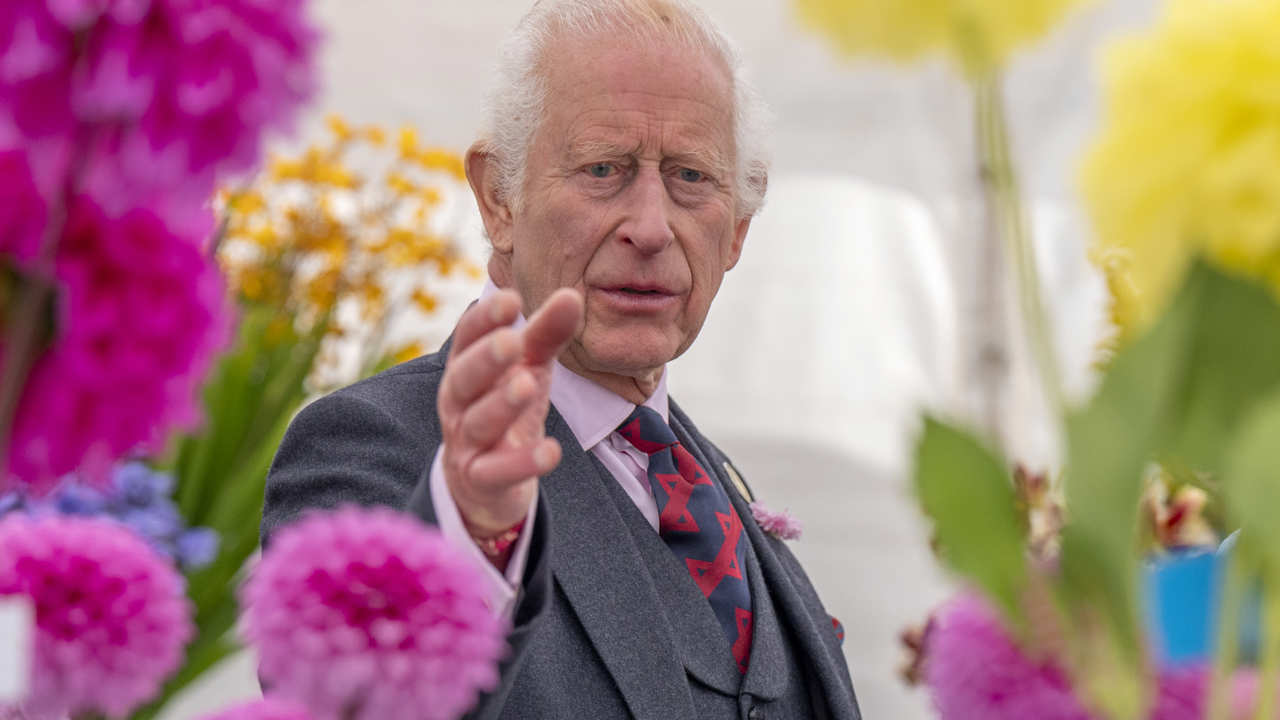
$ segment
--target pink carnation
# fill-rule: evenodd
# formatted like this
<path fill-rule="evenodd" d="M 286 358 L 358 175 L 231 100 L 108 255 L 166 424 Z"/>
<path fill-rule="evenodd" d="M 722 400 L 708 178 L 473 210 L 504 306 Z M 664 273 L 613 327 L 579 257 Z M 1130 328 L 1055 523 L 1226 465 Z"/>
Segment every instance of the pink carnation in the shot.
<path fill-rule="evenodd" d="M 497 663 L 505 651 L 505 625 L 486 606 L 486 588 L 480 569 L 447 543 L 440 533 L 405 515 L 387 509 L 345 508 L 332 513 L 315 513 L 278 532 L 242 592 L 246 636 L 259 652 L 261 677 L 278 696 L 302 701 L 317 720 L 339 718 L 345 708 L 353 708 L 355 720 L 441 720 L 457 718 L 473 705 L 479 691 L 492 689 L 498 680 Z"/>
<path fill-rule="evenodd" d="M 270 697 L 240 705 L 205 717 L 204 720 L 311 720 L 310 716 L 303 707 L 295 703 Z"/>
<path fill-rule="evenodd" d="M 230 336 L 230 315 L 219 271 L 213 261 L 190 239 L 174 235 L 150 212 L 136 209 L 117 219 L 108 218 L 94 203 L 82 198 L 72 209 L 59 248 L 56 267 L 59 290 L 53 342 L 31 370 L 13 428 L 10 474 L 40 493 L 62 475 L 80 467 L 91 478 L 104 472 L 112 460 L 140 447 L 155 447 L 171 429 L 192 427 L 199 419 L 197 391 L 217 352 L 225 346 Z"/>
<path fill-rule="evenodd" d="M 751 513 L 762 530 L 784 540 L 796 540 L 800 538 L 802 531 L 802 526 L 799 520 L 786 511 L 779 512 L 771 510 L 758 501 L 750 504 Z"/>
<path fill-rule="evenodd" d="M 150 201 L 149 192 L 165 193 L 168 186 L 189 187 L 197 177 L 206 196 L 217 173 L 249 169 L 258 157 L 264 131 L 287 128 L 315 86 L 314 58 L 318 35 L 305 16 L 306 0 L 7 0 L 0 4 L 0 117 L 6 109 L 12 121 L 26 137 L 77 136 L 77 124 L 94 128 L 87 136 L 94 148 L 89 187 L 114 210 Z M 128 193 L 131 201 L 112 202 L 97 191 L 116 197 Z"/>
<path fill-rule="evenodd" d="M 193 630 L 182 579 L 173 567 L 133 532 L 107 520 L 53 515 L 37 518 L 14 513 L 0 520 L 0 595 L 27 595 L 35 606 L 36 629 L 31 692 L 23 710 L 32 717 L 98 712 L 120 718 L 160 691 L 162 681 L 179 667 Z"/>

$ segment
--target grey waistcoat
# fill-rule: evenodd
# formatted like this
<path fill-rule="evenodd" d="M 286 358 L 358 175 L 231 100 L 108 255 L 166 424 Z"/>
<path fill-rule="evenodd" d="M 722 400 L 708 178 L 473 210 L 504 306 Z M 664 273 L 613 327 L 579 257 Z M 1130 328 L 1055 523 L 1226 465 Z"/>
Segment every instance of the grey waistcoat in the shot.
<path fill-rule="evenodd" d="M 645 570 L 662 597 L 671 601 L 663 607 L 663 614 L 673 631 L 672 639 L 682 656 L 698 718 L 760 720 L 767 718 L 814 718 L 806 675 L 784 627 L 780 623 L 753 550 L 748 546 L 746 570 L 751 588 L 753 617 L 752 650 L 747 675 L 740 674 L 732 657 L 730 645 L 711 608 L 684 567 L 612 477 L 603 478 L 645 562 Z"/>

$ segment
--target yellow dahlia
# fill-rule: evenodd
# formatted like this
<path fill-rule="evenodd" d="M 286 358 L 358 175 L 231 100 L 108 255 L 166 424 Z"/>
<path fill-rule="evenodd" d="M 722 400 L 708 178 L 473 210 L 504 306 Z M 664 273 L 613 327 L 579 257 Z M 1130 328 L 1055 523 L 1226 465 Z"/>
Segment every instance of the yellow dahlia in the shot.
<path fill-rule="evenodd" d="M 1071 9 L 1088 0 L 888 0 L 795 0 L 795 7 L 802 20 L 832 41 L 841 52 L 852 56 L 886 55 L 899 60 L 912 60 L 936 52 L 944 53 L 956 60 L 973 76 L 1002 67 L 1013 51 L 1041 37 Z"/>
<path fill-rule="evenodd" d="M 1172 0 L 1163 18 L 1150 33 L 1118 43 L 1105 57 L 1104 79 L 1107 107 L 1101 135 L 1086 156 L 1081 175 L 1083 193 L 1098 236 L 1092 255 L 1106 273 L 1113 296 L 1113 315 L 1123 339 L 1158 317 L 1192 259 L 1200 253 L 1224 268 L 1258 278 L 1280 292 L 1280 41 L 1280 3 L 1275 0 Z"/>

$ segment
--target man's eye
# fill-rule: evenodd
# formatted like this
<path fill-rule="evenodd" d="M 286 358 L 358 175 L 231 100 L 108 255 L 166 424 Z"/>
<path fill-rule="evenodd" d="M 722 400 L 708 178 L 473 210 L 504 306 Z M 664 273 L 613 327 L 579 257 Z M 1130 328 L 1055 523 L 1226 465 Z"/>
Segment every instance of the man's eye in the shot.
<path fill-rule="evenodd" d="M 681 168 L 679 171 L 679 176 L 681 180 L 692 183 L 697 183 L 704 179 L 705 175 L 699 171 L 687 168 Z"/>
<path fill-rule="evenodd" d="M 595 178 L 606 178 L 613 174 L 615 167 L 609 163 L 595 163 L 587 167 L 588 172 Z"/>

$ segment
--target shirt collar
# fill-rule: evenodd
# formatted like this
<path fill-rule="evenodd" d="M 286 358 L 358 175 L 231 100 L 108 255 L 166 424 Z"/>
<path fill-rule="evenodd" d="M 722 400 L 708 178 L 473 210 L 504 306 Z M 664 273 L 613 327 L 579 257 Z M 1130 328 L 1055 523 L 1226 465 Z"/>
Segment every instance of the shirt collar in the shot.
<path fill-rule="evenodd" d="M 553 363 L 550 399 L 583 449 L 589 450 L 612 433 L 638 407 L 619 395 L 568 369 L 558 359 Z M 667 391 L 667 370 L 664 366 L 656 388 L 643 404 L 657 412 L 665 422 L 669 422 L 669 407 Z M 487 280 L 480 297 L 484 298 L 498 290 L 491 280 Z M 527 320 L 520 314 L 512 325 L 516 328 L 523 327 Z"/>

